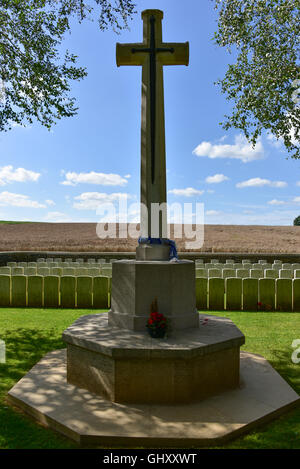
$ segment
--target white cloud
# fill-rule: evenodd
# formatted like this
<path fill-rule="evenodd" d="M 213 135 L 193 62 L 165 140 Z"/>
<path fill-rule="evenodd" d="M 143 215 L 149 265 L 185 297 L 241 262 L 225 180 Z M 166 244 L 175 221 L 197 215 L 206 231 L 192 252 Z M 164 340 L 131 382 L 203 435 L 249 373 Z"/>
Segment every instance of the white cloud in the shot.
<path fill-rule="evenodd" d="M 293 202 L 298 203 L 300 203 L 300 197 L 298 196 L 299 197 L 294 197 Z"/>
<path fill-rule="evenodd" d="M 238 188 L 253 187 L 260 187 L 267 186 L 279 188 L 287 187 L 287 183 L 283 181 L 271 181 L 267 179 L 263 179 L 259 177 L 255 178 L 252 178 L 248 180 L 236 184 L 237 189 Z"/>
<path fill-rule="evenodd" d="M 226 135 L 223 136 L 219 139 L 217 140 L 220 142 L 222 142 L 226 140 L 228 136 Z"/>
<path fill-rule="evenodd" d="M 0 206 L 12 206 L 19 207 L 40 208 L 44 208 L 47 206 L 36 201 L 30 199 L 29 196 L 25 195 L 12 193 L 10 192 L 5 191 L 0 193 Z"/>
<path fill-rule="evenodd" d="M 69 216 L 64 213 L 57 211 L 53 211 L 55 212 L 48 212 L 46 216 L 44 218 L 45 221 L 54 222 L 70 222 L 71 220 Z"/>
<path fill-rule="evenodd" d="M 45 202 L 48 206 L 52 206 L 56 205 L 54 201 L 50 199 L 46 199 L 48 200 L 45 200 Z"/>
<path fill-rule="evenodd" d="M 282 147 L 283 143 L 283 139 L 277 139 L 274 134 L 268 134 L 267 137 L 268 142 L 269 140 L 270 145 L 271 145 L 276 148 L 278 148 Z"/>
<path fill-rule="evenodd" d="M 34 182 L 38 181 L 40 175 L 41 174 L 36 172 L 22 168 L 18 168 L 14 169 L 12 165 L 8 165 L 0 168 L 0 185 L 2 186 L 10 183 L 17 182 L 27 182 L 29 181 Z"/>
<path fill-rule="evenodd" d="M 210 184 L 220 183 L 229 179 L 228 177 L 222 174 L 216 174 L 213 176 L 208 176 L 205 181 Z"/>
<path fill-rule="evenodd" d="M 225 158 L 238 159 L 244 162 L 244 163 L 264 158 L 264 149 L 260 139 L 259 138 L 256 145 L 253 149 L 251 142 L 250 144 L 243 135 L 240 134 L 235 137 L 235 142 L 233 145 L 227 144 L 213 144 L 205 141 L 201 143 L 193 150 L 193 154 L 200 157 L 208 157 L 212 159 L 219 158 Z"/>
<path fill-rule="evenodd" d="M 205 212 L 205 215 L 209 216 L 213 216 L 220 215 L 222 212 L 214 210 L 209 210 Z"/>
<path fill-rule="evenodd" d="M 87 192 L 73 198 L 79 202 L 74 202 L 73 207 L 80 210 L 97 210 L 101 204 L 109 204 L 113 203 L 117 201 L 125 200 L 130 197 L 127 193 L 113 193 L 111 194 L 95 192 Z"/>
<path fill-rule="evenodd" d="M 125 178 L 117 174 L 111 174 L 99 173 L 92 171 L 88 173 L 83 173 L 67 172 L 65 175 L 65 181 L 61 182 L 61 184 L 74 186 L 81 183 L 90 184 L 109 186 L 125 186 L 128 182 L 128 174 Z"/>
<path fill-rule="evenodd" d="M 251 214 L 251 213 L 244 211 L 244 213 L 239 212 L 235 213 L 229 212 L 220 212 L 215 215 L 211 215 L 206 223 L 222 225 L 253 225 L 276 226 L 292 226 L 294 218 L 299 214 L 294 210 L 278 209 L 271 211 L 272 210 L 264 211 L 259 213 L 256 211 Z"/>
<path fill-rule="evenodd" d="M 280 200 L 274 199 L 267 202 L 270 205 L 284 205 L 286 202 Z"/>
<path fill-rule="evenodd" d="M 191 187 L 187 187 L 189 188 L 181 189 L 173 189 L 168 191 L 168 193 L 172 194 L 177 196 L 190 197 L 201 195 L 204 193 L 204 190 L 198 190 Z"/>

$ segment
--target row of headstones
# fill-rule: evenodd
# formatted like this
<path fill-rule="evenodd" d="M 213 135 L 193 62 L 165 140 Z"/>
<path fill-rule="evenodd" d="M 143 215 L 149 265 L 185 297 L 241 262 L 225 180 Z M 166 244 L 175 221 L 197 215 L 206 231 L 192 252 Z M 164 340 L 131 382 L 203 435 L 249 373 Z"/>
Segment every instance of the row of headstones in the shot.
<path fill-rule="evenodd" d="M 55 275 L 60 276 L 65 275 L 80 276 L 84 275 L 93 276 L 98 276 L 102 275 L 111 277 L 112 268 L 107 264 L 104 266 L 92 267 L 93 264 L 89 264 L 85 266 L 79 267 L 56 267 L 41 266 L 41 263 L 34 266 L 8 266 L 0 267 L 0 274 L 3 275 L 43 275 L 41 276 Z"/>
<path fill-rule="evenodd" d="M 300 263 L 284 263 L 280 260 L 274 260 L 272 264 L 267 262 L 266 260 L 258 260 L 258 262 L 252 263 L 248 259 L 237 262 L 232 259 L 227 259 L 224 264 L 218 261 L 220 260 L 215 259 L 208 262 L 204 262 L 203 259 L 195 259 L 195 265 L 196 269 L 201 268 L 207 268 L 205 269 L 214 268 L 236 268 L 234 269 L 241 268 L 260 268 L 264 269 L 268 268 L 281 269 L 290 269 L 295 270 L 296 268 L 300 268 Z"/>
<path fill-rule="evenodd" d="M 65 276 L 61 277 L 55 276 L 14 276 L 0 275 L 0 306 L 38 307 L 89 308 L 109 308 L 110 284 L 110 279 L 106 277 L 90 277 L 86 276 L 80 277 Z M 196 296 L 197 308 L 201 310 L 234 310 L 255 311 L 259 310 L 300 311 L 300 279 L 253 279 L 229 278 L 225 279 L 217 278 L 196 278 Z"/>
<path fill-rule="evenodd" d="M 6 266 L 15 267 L 76 267 L 86 268 L 93 267 L 111 267 L 113 261 L 107 262 L 103 259 L 99 259 L 96 263 L 96 259 L 89 259 L 88 262 L 80 262 L 80 259 L 76 259 L 76 261 L 68 260 L 62 260 L 56 259 L 50 262 L 44 259 L 41 259 L 36 262 L 32 261 L 27 262 L 23 261 L 17 262 L 13 261 L 7 262 Z"/>
<path fill-rule="evenodd" d="M 225 279 L 230 277 L 245 278 L 254 278 L 258 279 L 263 278 L 274 278 L 272 279 L 282 278 L 291 279 L 296 278 L 300 278 L 300 265 L 297 270 L 285 269 L 279 269 L 281 270 L 273 269 L 244 269 L 240 268 L 236 269 L 232 269 L 228 268 L 220 269 L 211 268 L 207 269 L 196 269 L 196 277 L 205 278 L 216 278 L 216 277 Z"/>
<path fill-rule="evenodd" d="M 202 277 L 209 278 L 216 277 L 227 278 L 231 277 L 244 278 L 288 278 L 300 278 L 300 263 L 296 263 L 292 264 L 288 263 L 283 263 L 279 260 L 275 260 L 273 264 L 268 263 L 264 260 L 260 260 L 256 263 L 252 264 L 247 260 L 242 260 L 242 263 L 236 263 L 232 260 L 228 259 L 225 264 L 220 263 L 216 260 L 204 264 L 201 260 L 196 260 L 195 264 L 196 270 L 196 277 Z"/>
<path fill-rule="evenodd" d="M 82 264 L 86 263 L 91 264 L 98 263 L 102 264 L 104 263 L 111 262 L 110 263 L 115 261 L 115 259 L 112 259 L 108 261 L 106 259 L 102 258 L 97 259 L 93 258 L 87 258 L 86 260 L 82 258 L 75 258 L 75 260 L 72 258 L 64 258 L 64 259 L 55 257 L 57 258 L 38 258 L 37 261 L 38 263 L 43 262 L 49 263 L 58 262 L 63 262 L 74 263 L 74 262 Z"/>
<path fill-rule="evenodd" d="M 54 308 L 58 307 L 67 308 L 90 308 L 105 309 L 109 307 L 111 282 L 109 278 L 105 277 L 94 277 L 84 276 L 80 277 L 68 276 L 23 276 L 25 275 L 16 276 L 0 275 L 0 307 L 10 306 L 21 307 L 37 307 Z"/>
<path fill-rule="evenodd" d="M 300 279 L 278 279 L 264 278 L 260 279 L 248 278 L 229 278 L 225 279 L 219 278 L 196 278 L 196 299 L 197 309 L 202 310 L 209 310 L 220 311 L 225 310 L 264 311 L 300 311 Z"/>

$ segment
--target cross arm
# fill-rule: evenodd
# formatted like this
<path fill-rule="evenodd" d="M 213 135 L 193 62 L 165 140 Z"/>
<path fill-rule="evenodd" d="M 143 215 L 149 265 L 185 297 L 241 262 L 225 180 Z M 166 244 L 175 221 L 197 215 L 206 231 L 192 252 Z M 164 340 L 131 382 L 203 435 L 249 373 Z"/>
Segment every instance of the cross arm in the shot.
<path fill-rule="evenodd" d="M 135 53 L 131 51 L 134 49 L 142 49 L 146 47 L 144 44 L 124 44 L 116 43 L 116 62 L 118 67 L 124 65 L 143 65 L 147 53 Z"/>
<path fill-rule="evenodd" d="M 158 54 L 158 58 L 163 65 L 184 65 L 188 66 L 189 62 L 189 42 L 184 43 L 162 43 L 160 47 L 157 49 L 160 53 L 160 49 L 162 49 L 161 53 Z M 172 53 L 168 52 L 163 52 L 163 49 L 173 49 Z"/>

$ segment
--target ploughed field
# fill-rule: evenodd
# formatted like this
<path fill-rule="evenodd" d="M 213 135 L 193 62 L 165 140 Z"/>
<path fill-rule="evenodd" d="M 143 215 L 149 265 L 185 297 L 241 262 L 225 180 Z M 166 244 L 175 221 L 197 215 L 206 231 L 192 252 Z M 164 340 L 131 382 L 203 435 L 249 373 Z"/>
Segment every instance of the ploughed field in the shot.
<path fill-rule="evenodd" d="M 119 238 L 117 230 L 117 237 L 113 238 L 100 239 L 97 235 L 96 230 L 97 224 L 92 223 L 0 223 L 0 251 L 53 251 L 102 252 L 118 252 L 135 251 L 137 240 L 129 237 L 125 238 Z M 269 252 L 280 253 L 300 253 L 300 227 L 294 226 L 214 225 L 204 225 L 204 243 L 201 249 L 196 247 L 195 251 L 210 252 L 234 252 L 265 253 Z M 193 249 L 186 249 L 185 242 L 189 241 L 184 237 L 180 238 L 174 235 L 174 227 L 172 224 L 170 238 L 175 240 L 179 251 L 193 251 Z M 107 225 L 102 225 L 102 228 L 107 228 Z M 178 230 L 178 224 L 175 228 Z"/>

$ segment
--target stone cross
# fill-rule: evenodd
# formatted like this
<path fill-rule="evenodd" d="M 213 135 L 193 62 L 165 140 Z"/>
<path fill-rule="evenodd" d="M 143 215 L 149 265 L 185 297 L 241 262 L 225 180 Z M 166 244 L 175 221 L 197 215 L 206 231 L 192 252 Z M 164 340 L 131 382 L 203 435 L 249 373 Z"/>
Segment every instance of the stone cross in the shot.
<path fill-rule="evenodd" d="M 164 106 L 163 65 L 188 65 L 189 59 L 189 43 L 162 43 L 162 24 L 163 12 L 159 10 L 146 10 L 142 12 L 143 26 L 143 43 L 123 44 L 117 43 L 116 54 L 117 66 L 126 65 L 142 66 L 142 105 L 141 128 L 141 203 L 147 210 L 141 210 L 141 233 L 143 237 L 167 238 L 167 214 L 166 210 L 161 211 L 156 224 L 151 209 L 154 204 L 166 204 L 166 176 L 165 143 Z"/>

